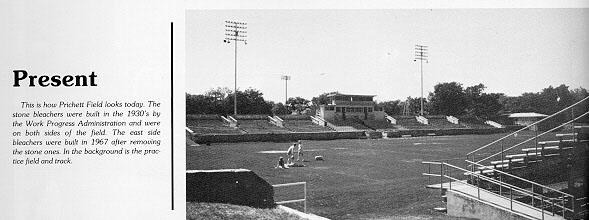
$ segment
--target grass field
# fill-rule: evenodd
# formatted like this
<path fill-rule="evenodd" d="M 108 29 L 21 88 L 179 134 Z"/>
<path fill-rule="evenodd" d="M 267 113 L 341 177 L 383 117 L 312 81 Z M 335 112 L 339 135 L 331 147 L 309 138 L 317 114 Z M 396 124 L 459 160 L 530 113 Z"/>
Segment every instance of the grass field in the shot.
<path fill-rule="evenodd" d="M 187 220 L 218 220 L 229 219 L 252 220 L 264 219 L 265 220 L 304 220 L 297 215 L 289 213 L 278 208 L 271 209 L 255 208 L 230 204 L 210 203 L 187 203 Z"/>
<path fill-rule="evenodd" d="M 274 169 L 279 156 L 287 157 L 284 153 L 291 143 L 258 142 L 254 143 L 221 143 L 187 148 L 187 170 L 198 170 L 243 168 L 251 170 L 272 184 L 288 183 L 306 181 L 308 189 L 307 212 L 333 219 L 451 219 L 443 213 L 434 212 L 433 207 L 442 207 L 439 191 L 424 188 L 428 183 L 428 179 L 420 174 L 428 170 L 420 162 L 443 159 L 462 157 L 468 152 L 500 138 L 506 134 L 494 134 L 492 135 L 471 135 L 381 139 L 336 140 L 326 141 L 303 141 L 306 162 L 303 163 L 306 167 L 293 167 L 289 169 Z M 281 200 L 287 193 L 290 199 L 302 198 L 302 187 L 287 189 L 277 189 L 276 194 L 277 200 Z M 320 162 L 313 159 L 317 155 L 322 155 L 325 160 Z M 287 205 L 302 211 L 302 204 Z M 527 136 L 521 135 L 522 140 Z"/>

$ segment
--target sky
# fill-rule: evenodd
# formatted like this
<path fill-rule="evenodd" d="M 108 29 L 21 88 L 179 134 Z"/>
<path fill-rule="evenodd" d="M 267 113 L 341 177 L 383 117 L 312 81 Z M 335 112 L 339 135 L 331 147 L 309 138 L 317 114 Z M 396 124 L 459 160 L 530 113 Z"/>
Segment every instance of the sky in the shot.
<path fill-rule="evenodd" d="M 376 101 L 404 100 L 408 97 L 420 97 L 420 63 L 415 61 L 415 44 L 428 45 L 428 61 L 423 63 L 423 82 L 424 96 L 433 91 L 435 84 L 456 81 L 466 87 L 483 83 L 487 88 L 484 92 L 503 93 L 509 96 L 518 96 L 525 92 L 539 92 L 543 88 L 565 84 L 571 88 L 589 88 L 589 8 L 557 9 L 324 9 L 186 10 L 186 92 L 193 94 L 202 94 L 213 88 L 226 87 L 233 89 L 235 72 L 234 59 L 235 45 L 224 43 L 226 20 L 247 22 L 247 46 L 241 41 L 237 46 L 237 90 L 254 88 L 262 92 L 266 100 L 284 103 L 286 86 L 280 75 L 292 76 L 288 83 L 288 96 L 310 99 L 323 93 L 335 91 L 346 94 L 376 95 Z"/>

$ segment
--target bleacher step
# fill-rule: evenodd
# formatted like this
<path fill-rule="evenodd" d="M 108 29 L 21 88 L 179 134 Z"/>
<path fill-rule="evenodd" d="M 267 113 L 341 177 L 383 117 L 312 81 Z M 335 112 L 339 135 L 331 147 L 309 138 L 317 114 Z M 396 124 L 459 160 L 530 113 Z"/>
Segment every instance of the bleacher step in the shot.
<path fill-rule="evenodd" d="M 507 163 L 503 163 L 505 164 L 501 164 L 492 166 L 485 166 L 477 167 L 477 169 L 481 170 L 485 170 L 497 168 L 504 168 L 509 166 L 509 164 Z"/>
<path fill-rule="evenodd" d="M 561 134 L 556 134 L 556 137 L 561 137 L 570 136 L 574 136 L 578 133 L 563 133 Z"/>
<path fill-rule="evenodd" d="M 509 160 L 505 160 L 501 161 L 491 161 L 490 163 L 494 165 L 497 164 L 509 163 L 511 161 Z M 512 159 L 511 162 L 522 162 L 525 160 L 522 158 L 515 158 L 517 159 Z"/>
<path fill-rule="evenodd" d="M 557 140 L 553 141 L 545 141 L 539 142 L 537 143 L 541 145 L 554 144 L 559 144 L 562 141 Z M 564 142 L 574 142 L 574 140 L 570 139 L 566 139 L 568 140 L 562 140 L 563 143 Z"/>
<path fill-rule="evenodd" d="M 447 212 L 447 208 L 443 207 L 437 207 L 433 209 L 436 211 L 441 212 Z"/>
<path fill-rule="evenodd" d="M 522 149 L 523 152 L 536 151 L 540 151 L 544 149 L 544 150 L 548 150 L 559 149 L 559 146 L 547 146 L 549 147 L 545 147 L 541 148 L 543 147 L 531 148 L 526 148 Z"/>
<path fill-rule="evenodd" d="M 540 155 L 540 153 L 538 152 L 534 152 L 530 153 L 524 154 L 519 154 L 507 155 L 504 157 L 509 158 L 514 158 L 523 157 L 535 155 Z"/>

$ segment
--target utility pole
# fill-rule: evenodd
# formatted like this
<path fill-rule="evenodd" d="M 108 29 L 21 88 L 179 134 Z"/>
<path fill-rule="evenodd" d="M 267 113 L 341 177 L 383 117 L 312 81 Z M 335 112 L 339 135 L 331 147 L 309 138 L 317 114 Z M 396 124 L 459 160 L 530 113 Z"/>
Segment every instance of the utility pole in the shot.
<path fill-rule="evenodd" d="M 237 92 L 237 42 L 242 41 L 247 45 L 246 35 L 247 23 L 231 21 L 225 21 L 226 32 L 225 34 L 226 36 L 224 42 L 227 43 L 234 42 L 235 46 L 234 52 L 235 56 L 234 61 L 235 59 L 235 67 L 234 88 L 234 115 L 237 115 L 237 96 L 236 98 Z"/>
<path fill-rule="evenodd" d="M 423 61 L 425 60 L 427 64 L 428 56 L 427 52 L 428 50 L 428 46 L 420 45 L 415 45 L 415 57 L 414 61 L 420 60 L 420 67 L 421 79 L 421 110 L 420 115 L 422 116 L 424 115 L 423 110 Z"/>
<path fill-rule="evenodd" d="M 286 75 L 282 75 L 281 78 L 283 80 L 285 80 L 285 105 L 287 104 L 288 98 L 288 83 L 287 83 L 291 78 L 291 76 Z"/>

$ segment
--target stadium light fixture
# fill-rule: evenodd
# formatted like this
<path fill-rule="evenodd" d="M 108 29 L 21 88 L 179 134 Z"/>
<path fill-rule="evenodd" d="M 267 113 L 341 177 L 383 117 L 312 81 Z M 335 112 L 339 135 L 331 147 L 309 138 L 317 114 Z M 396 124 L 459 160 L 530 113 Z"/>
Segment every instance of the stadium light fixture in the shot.
<path fill-rule="evenodd" d="M 428 55 L 427 50 L 428 52 L 428 46 L 420 45 L 415 45 L 415 57 L 414 62 L 418 60 L 420 60 L 420 64 L 421 82 L 421 106 L 420 115 L 422 116 L 424 115 L 423 104 L 423 61 L 425 60 L 427 64 L 428 59 Z"/>
<path fill-rule="evenodd" d="M 285 105 L 287 104 L 288 98 L 288 83 L 287 83 L 291 78 L 291 76 L 285 75 L 281 75 L 281 79 L 284 80 L 285 80 Z"/>
<path fill-rule="evenodd" d="M 247 39 L 246 41 L 247 33 L 247 23 L 242 22 L 230 21 L 225 21 L 226 32 L 225 34 L 226 36 L 224 40 L 225 43 L 229 43 L 233 41 L 235 45 L 234 54 L 235 60 L 234 58 L 235 63 L 234 92 L 234 115 L 237 115 L 237 96 L 236 98 L 237 92 L 237 42 L 244 42 L 245 45 L 247 45 Z"/>

